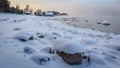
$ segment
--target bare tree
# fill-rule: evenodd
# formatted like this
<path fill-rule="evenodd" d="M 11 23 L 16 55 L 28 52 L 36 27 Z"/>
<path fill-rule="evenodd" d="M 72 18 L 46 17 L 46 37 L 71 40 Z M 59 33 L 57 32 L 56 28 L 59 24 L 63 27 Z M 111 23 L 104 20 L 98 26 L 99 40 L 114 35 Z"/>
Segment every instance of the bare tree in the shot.
<path fill-rule="evenodd" d="M 30 11 L 28 3 L 25 8 L 26 13 L 27 12 Z"/>

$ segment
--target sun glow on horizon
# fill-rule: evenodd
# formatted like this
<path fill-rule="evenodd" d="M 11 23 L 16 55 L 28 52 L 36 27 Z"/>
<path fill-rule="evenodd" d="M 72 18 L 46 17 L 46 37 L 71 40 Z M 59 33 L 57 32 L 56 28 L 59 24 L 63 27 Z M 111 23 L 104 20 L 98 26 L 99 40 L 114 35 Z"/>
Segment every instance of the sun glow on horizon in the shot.
<path fill-rule="evenodd" d="M 105 1 L 101 0 L 68 0 L 70 1 L 64 0 L 8 0 L 11 2 L 11 6 L 21 5 L 20 6 L 20 8 L 24 9 L 28 3 L 29 7 L 30 5 L 30 10 L 31 8 L 35 11 L 38 9 L 40 9 L 44 11 L 50 10 L 54 11 L 65 12 L 69 14 L 76 15 L 82 14 L 85 15 L 83 14 L 87 15 L 92 14 L 92 15 L 96 14 L 100 15 L 98 14 L 103 15 L 120 15 L 120 6 L 119 8 L 120 4 L 119 5 L 120 1 L 120 0 L 103 0 Z"/>

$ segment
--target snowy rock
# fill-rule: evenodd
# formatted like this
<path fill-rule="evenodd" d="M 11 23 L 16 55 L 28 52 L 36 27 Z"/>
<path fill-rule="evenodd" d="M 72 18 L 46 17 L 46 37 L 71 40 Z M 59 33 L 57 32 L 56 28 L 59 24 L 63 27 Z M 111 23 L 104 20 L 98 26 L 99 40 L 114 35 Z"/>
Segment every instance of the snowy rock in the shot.
<path fill-rule="evenodd" d="M 42 33 L 37 33 L 38 38 L 45 38 L 46 34 Z"/>
<path fill-rule="evenodd" d="M 107 21 L 103 21 L 102 24 L 107 26 L 111 24 Z"/>
<path fill-rule="evenodd" d="M 90 38 L 82 38 L 81 40 L 80 38 L 80 43 L 83 44 L 91 45 L 95 45 L 98 41 L 99 40 L 95 41 L 97 40 Z"/>
<path fill-rule="evenodd" d="M 46 47 L 41 50 L 42 51 L 46 53 L 51 53 L 51 47 Z"/>
<path fill-rule="evenodd" d="M 24 48 L 24 53 L 31 54 L 35 53 L 36 52 L 33 48 L 26 46 Z"/>
<path fill-rule="evenodd" d="M 85 22 L 88 22 L 88 20 L 85 20 Z"/>
<path fill-rule="evenodd" d="M 37 33 L 37 37 L 40 38 L 45 38 L 49 40 L 56 39 L 56 38 L 53 34 L 49 33 Z"/>
<path fill-rule="evenodd" d="M 77 42 L 69 40 L 64 40 L 60 41 L 57 41 L 53 46 L 53 50 L 58 51 L 64 51 L 66 53 L 75 54 L 76 53 L 80 53 L 84 52 L 84 46 Z"/>
<path fill-rule="evenodd" d="M 39 55 L 34 55 L 36 56 L 32 56 L 31 59 L 36 63 L 40 65 L 43 65 L 49 62 L 50 60 L 51 59 L 47 56 L 41 55 L 43 56 Z"/>
<path fill-rule="evenodd" d="M 61 37 L 63 35 L 59 32 L 53 32 L 52 34 L 56 36 Z"/>
<path fill-rule="evenodd" d="M 30 33 L 23 32 L 16 35 L 18 36 L 14 37 L 19 40 L 24 42 L 29 40 L 33 40 L 34 39 L 32 34 Z"/>
<path fill-rule="evenodd" d="M 46 39 L 51 40 L 55 40 L 56 38 L 56 36 L 50 33 L 47 33 L 46 38 Z"/>
<path fill-rule="evenodd" d="M 53 50 L 56 51 L 56 52 L 63 60 L 69 64 L 73 65 L 76 64 L 81 64 L 82 62 L 82 58 L 83 60 L 82 55 L 81 53 L 85 50 L 83 48 L 79 43 L 71 41 L 67 41 L 63 40 L 65 41 L 56 42 L 53 47 Z"/>
<path fill-rule="evenodd" d="M 101 24 L 101 22 L 96 22 L 97 24 Z"/>
<path fill-rule="evenodd" d="M 42 13 L 44 14 L 42 15 L 47 16 L 54 16 L 54 13 L 51 11 L 46 11 Z"/>
<path fill-rule="evenodd" d="M 14 30 L 22 30 L 22 28 L 14 28 Z"/>

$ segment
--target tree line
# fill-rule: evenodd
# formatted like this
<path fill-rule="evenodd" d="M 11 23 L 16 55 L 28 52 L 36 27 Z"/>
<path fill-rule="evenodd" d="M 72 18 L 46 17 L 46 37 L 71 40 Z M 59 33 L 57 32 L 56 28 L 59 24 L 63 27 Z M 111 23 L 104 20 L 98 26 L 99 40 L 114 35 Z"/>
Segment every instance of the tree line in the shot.
<path fill-rule="evenodd" d="M 29 5 L 26 5 L 25 9 L 23 10 L 21 9 L 19 5 L 17 5 L 14 7 L 10 7 L 10 1 L 6 0 L 0 0 L 0 12 L 3 13 L 11 13 L 22 14 L 28 11 L 31 12 L 32 12 L 32 9 L 29 9 Z"/>

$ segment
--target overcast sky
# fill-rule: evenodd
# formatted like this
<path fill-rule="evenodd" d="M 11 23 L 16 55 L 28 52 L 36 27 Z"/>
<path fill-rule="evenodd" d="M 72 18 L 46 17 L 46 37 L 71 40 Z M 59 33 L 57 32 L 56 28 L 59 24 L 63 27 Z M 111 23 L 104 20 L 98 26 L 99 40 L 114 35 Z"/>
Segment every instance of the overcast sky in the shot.
<path fill-rule="evenodd" d="M 77 15 L 97 15 L 95 14 L 100 15 L 120 15 L 120 6 L 119 8 L 120 4 L 120 0 L 10 0 L 13 6 L 16 6 L 14 5 L 18 4 L 22 7 L 20 8 L 24 8 L 26 4 L 29 4 L 32 9 L 34 9 L 34 11 L 38 9 L 45 10 L 53 10 L 57 11 L 55 10 L 62 12 L 66 12 L 70 14 Z"/>

